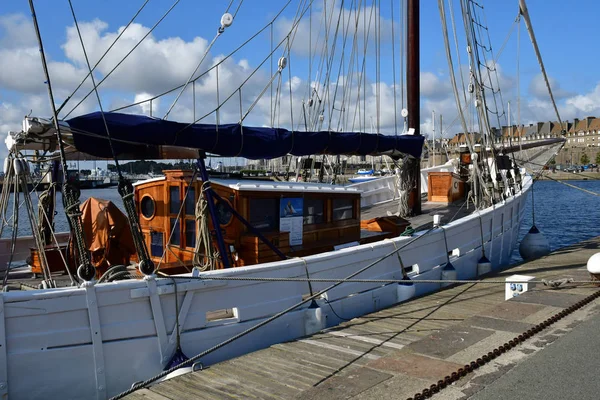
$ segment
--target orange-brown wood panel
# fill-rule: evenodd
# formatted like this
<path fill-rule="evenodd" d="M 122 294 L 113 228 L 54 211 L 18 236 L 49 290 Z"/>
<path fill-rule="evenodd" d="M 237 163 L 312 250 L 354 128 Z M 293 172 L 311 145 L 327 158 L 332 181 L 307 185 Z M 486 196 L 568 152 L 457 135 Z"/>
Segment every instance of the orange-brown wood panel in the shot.
<path fill-rule="evenodd" d="M 397 216 L 386 216 L 382 217 L 374 218 L 367 220 L 361 220 L 361 228 L 369 231 L 382 232 L 389 232 L 394 234 L 394 236 L 399 236 L 406 228 L 410 224 L 409 221 Z"/>
<path fill-rule="evenodd" d="M 430 172 L 428 175 L 428 201 L 446 203 L 451 203 L 464 197 L 464 183 L 460 180 L 459 176 L 451 172 Z"/>
<path fill-rule="evenodd" d="M 51 272 L 59 272 L 61 271 L 66 273 L 65 267 L 63 259 L 66 260 L 69 265 L 71 272 L 75 274 L 74 262 L 72 258 L 68 256 L 67 248 L 68 244 L 60 244 L 60 248 L 55 245 L 45 246 L 45 255 Z M 43 274 L 39 253 L 37 248 L 30 248 L 30 258 L 29 263 L 31 267 L 31 272 L 35 274 Z"/>
<path fill-rule="evenodd" d="M 253 198 L 267 198 L 298 197 L 323 200 L 323 215 L 322 222 L 303 226 L 303 243 L 299 246 L 289 246 L 289 232 L 262 232 L 283 254 L 306 255 L 332 250 L 334 245 L 360 240 L 360 193 L 313 193 L 291 192 L 247 191 L 241 192 L 214 182 L 212 186 L 216 193 L 234 207 L 245 219 L 249 219 L 249 200 Z M 184 197 L 188 183 L 192 175 L 191 171 L 165 171 L 166 179 L 136 186 L 136 201 L 147 246 L 151 249 L 151 232 L 159 232 L 163 234 L 164 251 L 163 264 L 165 268 L 179 268 L 182 264 L 191 265 L 193 254 L 191 238 L 186 239 L 186 221 L 196 221 L 191 211 L 184 215 L 179 215 L 169 208 L 171 186 L 178 187 L 179 201 L 185 210 Z M 281 258 L 234 217 L 229 221 L 220 225 L 227 246 L 233 245 L 235 250 L 232 259 L 234 266 L 249 265 Z M 353 200 L 353 217 L 345 220 L 332 221 L 332 198 L 348 198 Z M 171 232 L 171 219 L 179 219 L 179 244 L 166 246 Z M 154 200 L 155 207 L 153 215 L 144 216 L 140 203 L 146 196 Z M 198 181 L 194 184 L 194 205 L 197 200 L 202 183 Z M 219 218 L 228 219 L 226 209 L 220 208 Z M 154 256 L 153 260 L 157 262 L 162 258 Z M 209 220 L 211 232 L 215 230 Z"/>

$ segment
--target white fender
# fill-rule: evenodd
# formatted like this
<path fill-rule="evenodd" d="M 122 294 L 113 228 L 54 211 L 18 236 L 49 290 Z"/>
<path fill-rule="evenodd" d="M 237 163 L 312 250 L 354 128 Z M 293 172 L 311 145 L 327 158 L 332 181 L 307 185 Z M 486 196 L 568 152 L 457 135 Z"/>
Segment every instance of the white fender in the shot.
<path fill-rule="evenodd" d="M 398 303 L 406 301 L 410 299 L 415 296 L 416 290 L 416 286 L 415 284 L 410 282 L 410 280 L 406 280 L 407 283 L 399 283 L 397 287 L 397 301 Z"/>
<path fill-rule="evenodd" d="M 524 237 L 520 244 L 519 248 L 519 252 L 521 256 L 524 260 L 529 260 L 541 257 L 546 255 L 550 253 L 550 247 L 548 241 L 535 225 L 533 225 L 528 234 Z"/>
<path fill-rule="evenodd" d="M 487 257 L 483 256 L 479 259 L 477 266 L 477 276 L 481 276 L 490 273 L 492 270 L 492 265 L 490 261 Z"/>
<path fill-rule="evenodd" d="M 441 279 L 444 280 L 457 280 L 457 272 L 451 262 L 448 262 L 443 268 L 441 274 Z M 441 287 L 445 287 L 455 284 L 453 283 L 443 283 L 442 282 Z"/>

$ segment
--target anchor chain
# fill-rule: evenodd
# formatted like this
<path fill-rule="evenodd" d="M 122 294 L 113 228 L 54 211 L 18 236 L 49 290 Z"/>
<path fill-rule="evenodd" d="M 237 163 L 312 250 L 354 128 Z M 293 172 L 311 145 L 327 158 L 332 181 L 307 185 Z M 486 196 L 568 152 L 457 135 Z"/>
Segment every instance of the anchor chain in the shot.
<path fill-rule="evenodd" d="M 518 335 L 512 339 L 489 352 L 474 360 L 448 375 L 442 380 L 438 380 L 438 382 L 408 398 L 407 400 L 420 400 L 431 397 L 435 394 L 479 368 L 486 364 L 547 328 L 557 322 L 561 319 L 581 308 L 599 297 L 600 297 L 600 290 L 596 292 L 580 301 L 561 311 L 551 317 Z"/>

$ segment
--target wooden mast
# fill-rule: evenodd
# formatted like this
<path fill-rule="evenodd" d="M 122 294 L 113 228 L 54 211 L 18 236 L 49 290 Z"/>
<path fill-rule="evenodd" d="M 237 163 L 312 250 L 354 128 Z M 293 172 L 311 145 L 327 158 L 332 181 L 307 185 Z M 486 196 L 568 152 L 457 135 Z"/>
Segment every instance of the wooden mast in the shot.
<path fill-rule="evenodd" d="M 415 128 L 415 135 L 420 135 L 420 57 L 419 50 L 419 0 L 408 0 L 407 3 L 407 97 L 408 122 L 408 128 Z M 413 171 L 413 175 L 415 183 L 414 193 L 410 194 L 414 199 L 412 207 L 412 214 L 417 215 L 421 214 L 421 198 L 420 167 L 420 159 L 418 159 Z"/>

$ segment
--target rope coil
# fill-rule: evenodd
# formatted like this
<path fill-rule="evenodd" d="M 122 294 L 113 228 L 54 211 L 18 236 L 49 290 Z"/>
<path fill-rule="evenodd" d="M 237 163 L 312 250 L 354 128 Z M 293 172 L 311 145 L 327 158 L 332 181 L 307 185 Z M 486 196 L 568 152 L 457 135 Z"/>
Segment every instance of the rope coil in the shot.
<path fill-rule="evenodd" d="M 217 254 L 213 254 L 212 239 L 208 223 L 209 219 L 208 212 L 208 204 L 204 194 L 204 192 L 207 182 L 203 182 L 201 186 L 195 210 L 196 228 L 196 240 L 193 258 L 193 266 L 200 271 L 213 270 L 215 269 L 218 257 Z"/>

